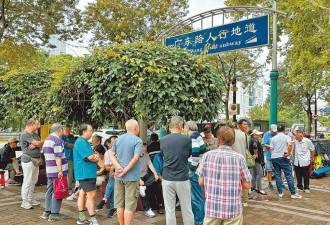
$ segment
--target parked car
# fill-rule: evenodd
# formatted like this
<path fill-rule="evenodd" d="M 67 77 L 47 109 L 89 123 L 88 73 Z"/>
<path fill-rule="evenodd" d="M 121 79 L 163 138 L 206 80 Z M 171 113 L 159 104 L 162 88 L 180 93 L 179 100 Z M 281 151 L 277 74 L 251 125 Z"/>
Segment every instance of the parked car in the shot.
<path fill-rule="evenodd" d="M 105 141 L 106 140 L 112 136 L 117 135 L 115 136 L 119 136 L 123 134 L 120 132 L 119 131 L 121 130 L 116 131 L 118 130 L 110 129 L 100 129 L 93 133 L 92 137 L 96 135 L 101 136 L 102 139 L 102 143 L 101 144 L 103 145 Z M 91 142 L 91 138 L 89 141 Z"/>

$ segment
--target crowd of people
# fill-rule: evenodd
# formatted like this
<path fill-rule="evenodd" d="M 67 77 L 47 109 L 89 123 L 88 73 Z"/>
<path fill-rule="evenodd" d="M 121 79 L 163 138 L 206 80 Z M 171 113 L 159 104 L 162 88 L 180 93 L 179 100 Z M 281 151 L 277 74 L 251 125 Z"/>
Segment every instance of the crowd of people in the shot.
<path fill-rule="evenodd" d="M 60 214 L 62 199 L 54 198 L 54 182 L 56 178 L 66 178 L 71 193 L 67 200 L 77 199 L 78 215 L 77 224 L 98 224 L 95 214 L 97 210 L 103 209 L 109 200 L 110 210 L 107 217 L 112 218 L 117 214 L 119 224 L 124 225 L 131 224 L 140 197 L 146 217 L 155 217 L 154 209 L 160 214 L 165 214 L 167 225 L 176 225 L 176 210 L 181 209 L 184 224 L 190 225 L 211 224 L 243 224 L 243 207 L 247 207 L 252 191 L 262 195 L 268 195 L 262 187 L 262 178 L 265 171 L 268 182 L 268 190 L 273 192 L 272 175 L 274 171 L 278 197 L 283 197 L 285 188 L 284 181 L 285 177 L 292 199 L 303 198 L 296 192 L 303 191 L 309 194 L 309 166 L 314 157 L 314 147 L 310 140 L 304 137 L 302 131 L 295 131 L 295 134 L 285 134 L 285 126 L 273 124 L 265 134 L 257 130 L 249 131 L 248 121 L 244 119 L 239 120 L 237 126 L 223 126 L 217 129 L 215 138 L 212 133 L 212 126 L 208 123 L 200 135 L 196 121 L 185 121 L 179 116 L 173 116 L 169 122 L 169 135 L 164 124 L 161 138 L 153 132 L 153 125 L 148 125 L 147 144 L 138 137 L 140 131 L 138 122 L 132 118 L 125 123 L 126 133 L 118 137 L 113 135 L 102 144 L 101 136 L 92 136 L 94 130 L 90 124 L 81 124 L 77 141 L 71 133 L 71 127 L 56 123 L 51 126 L 50 134 L 44 142 L 36 133 L 40 126 L 39 121 L 34 118 L 29 119 L 25 130 L 19 138 L 22 150 L 21 163 L 24 175 L 21 193 L 22 197 L 21 208 L 30 209 L 40 204 L 34 197 L 33 192 L 38 179 L 39 167 L 42 163 L 41 154 L 45 157 L 47 184 L 45 196 L 45 209 L 40 218 L 50 221 L 66 220 L 66 216 Z M 18 141 L 12 137 L 1 151 L 1 162 L 8 160 L 1 166 L 10 172 L 10 184 L 15 183 L 14 176 L 20 174 L 18 163 L 13 151 Z M 103 199 L 96 205 L 96 190 L 103 182 L 107 182 Z M 297 189 L 294 184 L 293 170 L 297 179 Z M 92 145 L 88 142 L 92 137 Z"/>

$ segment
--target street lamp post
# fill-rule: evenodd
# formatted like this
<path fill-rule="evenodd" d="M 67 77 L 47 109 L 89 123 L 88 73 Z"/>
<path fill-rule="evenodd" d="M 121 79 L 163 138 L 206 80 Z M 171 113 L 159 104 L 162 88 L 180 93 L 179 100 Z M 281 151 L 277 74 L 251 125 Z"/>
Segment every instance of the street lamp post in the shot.
<path fill-rule="evenodd" d="M 278 115 L 277 108 L 277 98 L 278 100 L 277 91 L 277 82 L 278 78 L 277 63 L 277 14 L 275 11 L 273 14 L 273 42 L 272 63 L 272 70 L 270 74 L 271 83 L 270 104 L 270 106 L 269 126 L 272 124 L 277 124 L 277 113 Z M 273 9 L 276 10 L 276 1 L 274 1 Z"/>

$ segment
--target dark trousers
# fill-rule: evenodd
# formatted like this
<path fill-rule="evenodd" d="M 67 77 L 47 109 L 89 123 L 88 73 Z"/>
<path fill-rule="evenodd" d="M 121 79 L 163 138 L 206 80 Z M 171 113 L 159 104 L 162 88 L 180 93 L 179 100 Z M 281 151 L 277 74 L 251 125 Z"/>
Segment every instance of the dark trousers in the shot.
<path fill-rule="evenodd" d="M 295 165 L 295 170 L 297 181 L 297 187 L 302 190 L 305 189 L 309 189 L 309 178 L 310 180 L 309 171 L 309 166 L 304 167 L 296 166 Z M 304 187 L 302 184 L 302 179 L 304 179 Z"/>
<path fill-rule="evenodd" d="M 144 211 L 148 211 L 150 208 L 150 189 L 153 183 L 155 178 L 153 173 L 149 173 L 143 177 L 141 177 L 141 180 L 144 181 L 144 185 L 146 186 L 146 196 L 144 197 L 141 196 L 142 204 L 143 202 Z"/>

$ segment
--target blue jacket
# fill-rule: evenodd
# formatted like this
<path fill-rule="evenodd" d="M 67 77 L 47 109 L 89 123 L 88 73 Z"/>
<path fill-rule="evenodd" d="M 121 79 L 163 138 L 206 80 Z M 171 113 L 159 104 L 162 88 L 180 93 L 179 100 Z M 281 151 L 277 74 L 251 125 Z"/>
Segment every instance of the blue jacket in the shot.
<path fill-rule="evenodd" d="M 70 143 L 73 143 L 74 144 L 76 140 L 74 136 L 72 135 L 71 135 L 68 137 L 64 135 L 62 135 L 61 138 L 63 142 L 64 146 L 64 150 L 65 154 L 67 160 L 73 160 L 73 148 L 69 148 L 66 146 Z"/>
<path fill-rule="evenodd" d="M 161 175 L 162 175 L 163 169 L 163 161 L 162 157 L 161 152 L 160 152 L 156 154 L 153 160 L 153 164 L 158 176 Z"/>

